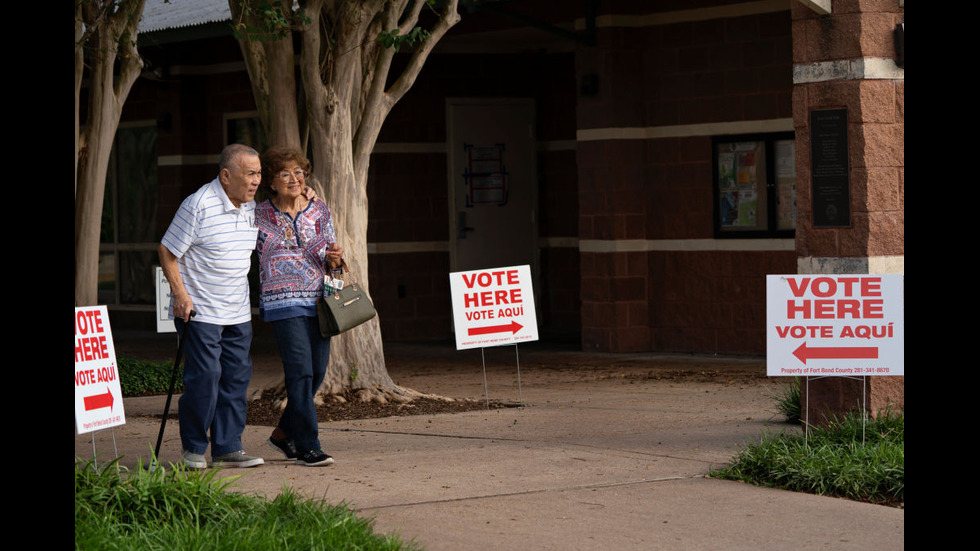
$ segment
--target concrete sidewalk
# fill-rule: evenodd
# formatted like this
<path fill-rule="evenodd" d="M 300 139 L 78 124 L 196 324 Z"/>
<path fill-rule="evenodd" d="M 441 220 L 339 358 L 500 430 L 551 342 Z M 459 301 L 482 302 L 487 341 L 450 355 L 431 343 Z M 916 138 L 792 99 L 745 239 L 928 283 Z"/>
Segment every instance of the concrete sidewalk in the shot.
<path fill-rule="evenodd" d="M 249 426 L 244 435 L 246 451 L 266 457 L 266 466 L 224 472 L 241 476 L 231 487 L 272 497 L 287 485 L 310 497 L 346 503 L 375 520 L 377 530 L 413 539 L 427 550 L 494 549 L 897 549 L 904 548 L 904 510 L 757 487 L 704 477 L 729 462 L 740 445 L 757 439 L 766 431 L 796 430 L 772 414 L 771 381 L 700 382 L 642 377 L 645 373 L 682 360 L 651 356 L 606 355 L 574 366 L 577 354 L 532 347 L 521 351 L 521 384 L 518 388 L 515 363 L 498 353 L 486 370 L 490 398 L 514 402 L 522 397 L 527 407 L 449 414 L 321 423 L 321 442 L 338 461 L 334 466 L 310 468 L 279 460 L 265 444 L 270 428 Z M 394 361 L 388 368 L 397 383 L 428 393 L 483 399 L 484 379 L 480 356 L 412 347 L 394 350 L 421 356 L 458 355 L 459 364 L 402 373 Z M 127 425 L 93 435 L 99 457 L 112 457 L 114 444 L 128 466 L 148 456 L 156 441 L 160 420 L 137 416 L 163 411 L 163 397 L 125 400 Z M 177 461 L 181 451 L 176 420 L 168 421 L 162 461 Z M 92 434 L 76 435 L 76 456 L 92 457 Z M 255 354 L 257 375 L 265 376 L 275 360 Z M 713 365 L 711 360 L 690 359 L 691 365 Z M 716 362 L 722 370 L 731 362 Z"/>

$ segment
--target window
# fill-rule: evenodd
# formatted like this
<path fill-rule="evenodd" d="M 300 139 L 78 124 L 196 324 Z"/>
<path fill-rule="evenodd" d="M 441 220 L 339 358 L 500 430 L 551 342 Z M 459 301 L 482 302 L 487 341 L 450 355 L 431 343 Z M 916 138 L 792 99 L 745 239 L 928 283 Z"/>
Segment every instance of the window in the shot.
<path fill-rule="evenodd" d="M 157 176 L 157 129 L 154 122 L 122 124 L 116 134 L 107 175 L 101 232 L 98 293 L 98 304 L 152 305 L 155 301 L 153 274 L 153 266 L 158 263 L 156 249 L 157 214 L 156 209 L 158 195 Z"/>
<path fill-rule="evenodd" d="M 714 197 L 714 222 L 715 236 L 721 238 L 789 237 L 795 236 L 796 220 L 795 172 L 795 139 L 793 133 L 717 137 L 713 139 Z"/>
<path fill-rule="evenodd" d="M 237 143 L 247 145 L 253 148 L 261 154 L 269 147 L 264 130 L 257 112 L 245 112 L 243 113 L 229 113 L 224 115 L 225 127 L 225 144 L 228 145 Z"/>

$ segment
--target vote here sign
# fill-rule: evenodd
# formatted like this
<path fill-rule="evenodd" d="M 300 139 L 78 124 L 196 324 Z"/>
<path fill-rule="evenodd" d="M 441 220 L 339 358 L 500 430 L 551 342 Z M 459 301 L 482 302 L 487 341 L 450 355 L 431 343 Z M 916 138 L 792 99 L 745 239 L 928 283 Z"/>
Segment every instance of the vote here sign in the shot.
<path fill-rule="evenodd" d="M 767 276 L 767 375 L 772 376 L 874 376 L 904 375 L 904 277 L 900 275 L 771 275 Z"/>
<path fill-rule="evenodd" d="M 75 411 L 76 429 L 79 434 L 125 424 L 125 418 L 115 353 L 106 307 L 102 306 L 75 308 Z"/>
<path fill-rule="evenodd" d="M 530 266 L 519 266 L 450 273 L 450 279 L 457 350 L 504 345 L 538 340 L 538 336 Z"/>

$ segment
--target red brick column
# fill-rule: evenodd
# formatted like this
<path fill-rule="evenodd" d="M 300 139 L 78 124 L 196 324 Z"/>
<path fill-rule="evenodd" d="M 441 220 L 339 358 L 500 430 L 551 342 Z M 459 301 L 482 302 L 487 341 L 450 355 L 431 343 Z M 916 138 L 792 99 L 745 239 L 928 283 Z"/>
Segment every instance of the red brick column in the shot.
<path fill-rule="evenodd" d="M 832 13 L 821 15 L 803 3 L 793 2 L 794 112 L 797 146 L 797 203 L 799 215 L 796 237 L 799 273 L 904 273 L 904 70 L 895 64 L 894 28 L 904 20 L 904 10 L 896 0 L 867 3 L 845 0 L 834 0 Z M 846 109 L 849 162 L 850 221 L 846 227 L 814 228 L 810 142 L 810 114 L 817 109 Z M 823 423 L 829 416 L 860 408 L 863 403 L 872 415 L 888 408 L 904 409 L 904 377 L 868 377 L 866 381 L 837 378 L 813 379 L 803 384 L 804 405 L 812 423 Z"/>

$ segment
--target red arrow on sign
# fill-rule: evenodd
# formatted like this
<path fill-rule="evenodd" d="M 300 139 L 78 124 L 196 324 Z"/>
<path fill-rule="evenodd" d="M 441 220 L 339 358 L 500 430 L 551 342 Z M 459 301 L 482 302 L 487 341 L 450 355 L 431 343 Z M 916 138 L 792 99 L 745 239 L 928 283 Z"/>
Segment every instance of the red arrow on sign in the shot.
<path fill-rule="evenodd" d="M 111 393 L 107 388 L 106 393 L 92 396 L 88 396 L 84 398 L 84 410 L 87 411 L 108 407 L 109 407 L 111 411 L 114 401 Z"/>
<path fill-rule="evenodd" d="M 878 347 L 807 347 L 805 342 L 792 353 L 806 365 L 807 359 L 874 359 L 878 358 Z"/>
<path fill-rule="evenodd" d="M 473 328 L 468 328 L 468 336 L 480 335 L 507 332 L 510 331 L 514 334 L 524 327 L 513 320 L 510 324 Z"/>

